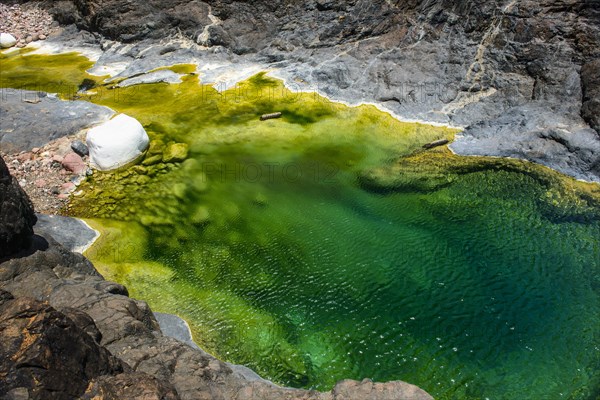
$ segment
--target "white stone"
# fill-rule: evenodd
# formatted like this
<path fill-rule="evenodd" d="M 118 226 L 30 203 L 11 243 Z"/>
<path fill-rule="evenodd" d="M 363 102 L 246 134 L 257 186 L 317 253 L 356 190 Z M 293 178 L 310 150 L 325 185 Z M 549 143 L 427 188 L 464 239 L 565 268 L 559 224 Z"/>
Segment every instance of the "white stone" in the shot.
<path fill-rule="evenodd" d="M 145 130 L 139 121 L 125 114 L 120 114 L 101 125 L 93 128 L 88 131 L 86 140 L 90 155 L 90 162 L 93 167 L 100 170 L 110 170 L 118 168 L 130 163 L 140 157 L 148 147 L 149 143 L 149 138 Z"/>
<path fill-rule="evenodd" d="M 3 48 L 9 48 L 14 46 L 17 42 L 16 38 L 12 35 L 8 33 L 0 33 L 0 47 Z"/>

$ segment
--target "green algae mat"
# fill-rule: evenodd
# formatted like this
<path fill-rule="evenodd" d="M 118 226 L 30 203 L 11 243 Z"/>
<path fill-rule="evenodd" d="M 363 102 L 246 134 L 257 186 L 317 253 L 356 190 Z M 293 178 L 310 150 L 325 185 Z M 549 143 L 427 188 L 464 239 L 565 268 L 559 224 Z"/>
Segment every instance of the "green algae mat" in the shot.
<path fill-rule="evenodd" d="M 290 93 L 279 82 L 260 74 L 221 94 L 200 82 L 189 65 L 173 69 L 184 75 L 180 85 L 154 84 L 112 89 L 84 73 L 91 64 L 79 56 L 0 56 L 0 80 L 5 87 L 63 83 L 62 98 L 73 97 L 82 79 L 93 79 L 98 85 L 82 97 L 140 119 L 154 142 L 142 164 L 129 169 L 90 176 L 72 202 L 67 214 L 85 218 L 104 235 L 86 254 L 106 278 L 126 284 L 133 296 L 148 301 L 154 310 L 178 314 L 189 322 L 198 345 L 226 361 L 243 364 L 279 384 L 328 390 L 340 379 L 404 380 L 420 386 L 439 399 L 596 399 L 600 392 L 600 187 L 577 182 L 540 166 L 514 160 L 454 156 L 444 147 L 424 151 L 422 145 L 441 138 L 452 139 L 455 130 L 400 122 L 370 106 L 350 108 L 310 93 Z M 189 149 L 185 161 L 163 163 L 163 156 L 174 148 Z M 261 113 L 282 112 L 281 119 L 259 121 Z M 59 77 L 47 69 L 59 66 L 63 72 Z"/>

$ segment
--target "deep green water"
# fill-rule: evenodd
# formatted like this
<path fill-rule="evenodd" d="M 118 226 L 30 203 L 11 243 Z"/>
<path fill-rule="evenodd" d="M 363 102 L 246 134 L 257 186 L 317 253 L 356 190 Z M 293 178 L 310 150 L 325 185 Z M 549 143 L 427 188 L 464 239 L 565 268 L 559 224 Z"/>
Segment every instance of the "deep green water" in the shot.
<path fill-rule="evenodd" d="M 592 400 L 600 394 L 600 212 L 598 188 L 582 185 L 544 168 L 516 161 L 452 156 L 445 148 L 421 153 L 419 146 L 452 132 L 421 125 L 402 124 L 371 107 L 347 108 L 314 96 L 247 95 L 261 88 L 280 89 L 280 84 L 259 76 L 242 85 L 241 95 L 220 96 L 191 77 L 180 85 L 149 85 L 120 91 L 118 96 L 98 96 L 91 99 L 141 119 L 153 139 L 189 143 L 191 156 L 182 164 L 161 164 L 108 174 L 97 174 L 82 186 L 83 195 L 74 199 L 70 214 L 88 218 L 104 235 L 87 254 L 106 277 L 126 284 L 133 296 L 147 300 L 155 311 L 178 313 L 190 323 L 197 343 L 212 353 L 231 362 L 244 364 L 279 384 L 328 390 L 340 379 L 404 380 L 420 386 L 439 399 L 571 399 Z M 281 120 L 258 122 L 257 115 L 276 110 L 285 112 Z M 4 69 L 6 80 L 29 68 L 14 61 L 16 66 Z M 366 183 L 365 176 L 374 177 L 375 185 Z"/>
<path fill-rule="evenodd" d="M 209 188 L 199 194 L 189 187 L 176 207 L 178 218 L 173 226 L 159 223 L 142 228 L 149 234 L 146 257 L 167 267 L 154 270 L 163 283 L 145 275 L 143 261 L 114 275 L 159 309 L 177 313 L 193 323 L 195 336 L 202 346 L 231 361 L 248 365 L 278 383 L 329 390 L 339 378 L 369 378 L 379 381 L 401 379 L 417 384 L 441 399 L 589 399 L 598 387 L 599 346 L 598 299 L 600 258 L 598 208 L 582 213 L 547 204 L 548 187 L 536 178 L 517 171 L 496 170 L 491 163 L 480 171 L 457 175 L 449 186 L 426 192 L 404 191 L 376 194 L 363 190 L 357 183 L 356 171 L 373 147 L 357 140 L 353 145 L 307 142 L 306 147 L 288 146 L 289 137 L 274 141 L 232 143 L 196 157 L 201 161 L 176 181 L 186 182 L 205 173 Z M 199 208 L 204 224 L 195 226 L 190 223 Z M 290 164 L 295 172 L 284 178 Z M 255 179 L 260 169 L 263 179 Z"/>

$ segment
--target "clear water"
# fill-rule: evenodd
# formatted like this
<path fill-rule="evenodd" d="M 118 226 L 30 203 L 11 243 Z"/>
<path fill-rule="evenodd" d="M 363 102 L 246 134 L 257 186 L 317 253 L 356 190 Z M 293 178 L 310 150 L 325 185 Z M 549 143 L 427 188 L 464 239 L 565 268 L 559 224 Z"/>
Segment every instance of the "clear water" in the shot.
<path fill-rule="evenodd" d="M 420 145 L 441 137 L 451 137 L 452 131 L 418 125 L 402 124 L 370 107 L 348 108 L 311 95 L 273 95 L 282 85 L 259 76 L 223 96 L 199 85 L 192 75 L 180 85 L 145 85 L 90 99 L 141 119 L 154 140 L 188 142 L 191 152 L 185 163 L 136 168 L 109 174 L 97 174 L 82 186 L 82 196 L 74 198 L 70 214 L 89 218 L 104 235 L 87 254 L 106 277 L 125 283 L 133 296 L 147 300 L 154 310 L 179 314 L 190 322 L 196 342 L 213 354 L 232 362 L 245 364 L 279 384 L 328 390 L 340 379 L 404 380 L 418 385 L 439 399 L 597 399 L 599 394 L 600 338 L 600 208 L 598 187 L 580 184 L 541 167 L 515 161 L 452 156 L 444 147 L 421 153 Z M 14 85 L 27 72 L 44 70 L 44 57 L 23 62 L 16 58 L 6 61 L 0 77 Z M 283 110 L 284 119 L 258 122 L 258 114 Z M 52 65 L 69 69 L 70 59 L 52 58 Z M 269 96 L 247 95 L 265 87 L 271 91 Z M 78 77 L 74 66 L 66 76 Z"/>
<path fill-rule="evenodd" d="M 289 146 L 290 137 L 251 142 L 240 141 L 217 147 L 171 174 L 181 173 L 178 183 L 198 177 L 210 187 L 199 192 L 188 187 L 175 208 L 173 225 L 158 223 L 141 228 L 147 235 L 145 259 L 161 263 L 149 276 L 143 259 L 120 271 L 113 263 L 112 277 L 129 285 L 158 309 L 179 314 L 192 323 L 196 340 L 204 347 L 229 361 L 245 364 L 278 383 L 327 390 L 342 378 L 386 380 L 402 379 L 417 384 L 441 399 L 589 399 L 596 395 L 599 360 L 598 287 L 600 260 L 598 207 L 583 212 L 547 202 L 549 187 L 536 176 L 486 163 L 472 172 L 454 175 L 451 183 L 436 190 L 419 191 L 400 188 L 382 194 L 362 189 L 356 174 L 377 152 L 366 140 L 337 145 L 326 140 L 311 139 L 303 147 Z M 209 221 L 196 226 L 191 221 L 199 208 L 209 213 Z"/>

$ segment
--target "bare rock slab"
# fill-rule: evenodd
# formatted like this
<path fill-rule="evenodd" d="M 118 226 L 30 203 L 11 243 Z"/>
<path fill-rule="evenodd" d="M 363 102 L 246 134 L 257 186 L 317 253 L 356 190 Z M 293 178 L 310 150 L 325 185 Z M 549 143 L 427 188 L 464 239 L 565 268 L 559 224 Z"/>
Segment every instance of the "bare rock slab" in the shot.
<path fill-rule="evenodd" d="M 109 108 L 84 101 L 64 101 L 41 92 L 19 90 L 3 88 L 0 92 L 0 148 L 7 153 L 18 153 L 22 151 L 30 151 L 34 148 L 43 146 L 58 138 L 77 134 L 82 130 L 103 122 L 109 119 L 115 112 Z"/>

